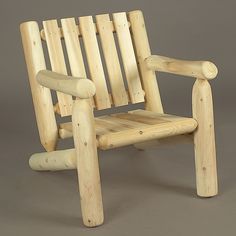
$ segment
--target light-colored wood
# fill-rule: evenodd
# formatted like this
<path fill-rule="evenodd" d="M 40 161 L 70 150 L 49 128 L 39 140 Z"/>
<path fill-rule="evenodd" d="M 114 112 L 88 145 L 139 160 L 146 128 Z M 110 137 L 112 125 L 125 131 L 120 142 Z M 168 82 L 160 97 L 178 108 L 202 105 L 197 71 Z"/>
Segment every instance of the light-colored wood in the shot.
<path fill-rule="evenodd" d="M 61 27 L 63 28 L 59 27 L 59 33 L 61 38 L 63 39 L 64 37 L 64 31 L 63 27 Z M 41 38 L 42 40 L 46 40 L 45 36 L 45 32 L 43 28 L 40 32 Z M 115 32 L 115 30 L 114 26 L 113 21 L 111 21 L 108 23 L 112 26 L 110 26 L 112 30 L 112 32 Z M 95 22 L 94 24 L 95 30 L 98 35 L 98 33 L 97 25 Z M 82 36 L 79 30 L 78 32 L 78 37 L 81 37 Z M 76 27 L 79 28 L 79 26 L 80 25 L 76 24 Z M 130 22 L 128 22 L 129 24 L 129 28 L 130 26 Z"/>
<path fill-rule="evenodd" d="M 54 112 L 58 114 L 59 115 L 60 115 L 60 111 L 58 103 L 57 102 L 54 106 Z M 112 96 L 113 95 L 109 93 L 110 104 L 114 104 Z M 128 101 L 130 102 L 129 94 L 128 90 L 126 90 L 127 98 L 128 96 Z M 93 100 L 92 101 L 93 106 L 95 109 L 95 104 Z M 143 91 L 144 96 L 145 94 L 145 92 Z"/>
<path fill-rule="evenodd" d="M 144 102 L 143 90 L 142 89 L 141 82 L 138 69 L 135 55 L 131 37 L 130 33 L 127 19 L 125 11 L 121 13 L 114 13 L 113 15 L 113 19 L 117 35 L 121 53 L 121 55 L 123 62 L 124 69 L 126 76 L 131 102 L 134 103 Z"/>
<path fill-rule="evenodd" d="M 74 18 L 67 18 L 61 20 L 62 27 L 63 31 L 63 36 L 64 34 L 66 48 L 72 75 L 76 77 L 81 77 L 88 78 L 85 70 L 83 57 L 82 55 L 81 48 L 78 36 L 79 32 L 78 26 L 77 26 Z"/>
<path fill-rule="evenodd" d="M 137 115 L 143 119 L 147 119 L 151 121 L 148 122 L 152 122 L 151 120 L 153 119 L 157 119 L 158 124 L 159 123 L 163 121 L 173 121 L 182 120 L 183 117 L 170 114 L 166 114 L 154 112 L 146 110 L 139 109 L 135 110 L 132 110 L 127 113 Z"/>
<path fill-rule="evenodd" d="M 58 138 L 58 132 L 53 106 L 50 90 L 42 86 L 38 83 L 36 79 L 36 75 L 40 70 L 44 70 L 46 67 L 45 62 L 42 45 L 40 37 L 39 28 L 37 22 L 31 22 L 22 23 L 20 27 L 25 57 L 27 66 L 29 79 L 30 83 L 34 106 L 37 123 L 40 139 L 43 146 L 47 151 L 51 151 L 55 150 Z"/>
<path fill-rule="evenodd" d="M 69 149 L 67 150 L 63 150 L 50 152 L 44 153 L 38 153 L 34 154 L 30 157 L 29 162 L 30 167 L 34 170 L 40 171 L 44 171 L 69 170 L 76 169 L 77 164 L 76 155 L 75 149 Z"/>
<path fill-rule="evenodd" d="M 178 135 L 186 133 L 190 133 L 194 131 L 195 130 L 197 126 L 197 122 L 193 119 L 189 118 L 181 121 L 178 121 L 153 125 L 143 128 L 138 128 L 125 130 L 123 131 L 106 134 L 99 137 L 98 138 L 98 142 L 99 148 L 103 149 L 104 150 L 123 146 L 132 144 L 149 140 Z"/>
<path fill-rule="evenodd" d="M 95 95 L 96 89 L 94 83 L 90 80 L 83 78 L 79 78 L 65 75 L 59 74 L 58 73 L 46 70 L 43 70 L 38 73 L 36 77 L 38 81 L 41 85 L 54 90 L 57 91 L 74 96 L 75 96 L 82 99 L 85 98 L 90 98 Z"/>
<path fill-rule="evenodd" d="M 212 62 L 206 61 L 192 61 L 180 60 L 166 57 L 157 55 L 148 56 L 145 60 L 146 65 L 149 69 L 162 72 L 166 72 L 179 75 L 188 76 L 201 79 L 205 79 L 209 80 L 213 79 L 217 76 L 218 72 L 217 68 Z"/>
<path fill-rule="evenodd" d="M 74 148 L 72 149 L 62 150 L 50 152 L 38 153 L 33 154 L 30 158 L 29 163 L 30 167 L 34 170 L 39 171 L 49 171 L 68 170 L 72 170 L 77 168 L 77 165 L 76 152 Z M 192 134 L 184 134 L 186 135 L 182 135 L 171 137 L 159 139 L 149 141 L 135 144 L 136 149 L 144 150 L 152 148 L 157 148 L 160 146 L 164 146 L 175 145 L 185 143 L 191 143 L 193 142 L 193 138 Z M 124 122 L 121 118 L 116 121 L 121 122 L 119 121 Z M 70 124 L 70 128 L 72 128 L 71 122 Z M 131 125 L 133 126 L 133 122 Z M 108 119 L 112 117 L 107 118 Z M 138 122 L 137 125 L 139 125 Z"/>
<path fill-rule="evenodd" d="M 165 114 L 160 114 L 142 110 L 136 110 L 129 113 L 120 113 L 111 115 L 125 120 L 123 121 L 137 122 L 141 123 L 140 126 L 135 129 L 118 130 L 118 132 L 114 133 L 108 133 L 103 135 L 98 138 L 98 144 L 101 149 L 105 149 L 122 146 L 153 139 L 167 137 L 179 134 L 188 133 L 192 132 L 196 128 L 197 124 L 195 120 L 188 118 L 179 117 Z"/>
<path fill-rule="evenodd" d="M 121 70 L 118 56 L 114 39 L 112 27 L 110 23 L 110 19 L 108 14 L 103 14 L 105 15 L 98 15 L 96 16 L 97 26 L 100 38 L 107 69 L 112 92 L 112 96 L 115 107 L 116 106 L 128 105 L 128 99 L 125 88 L 122 74 Z"/>
<path fill-rule="evenodd" d="M 136 110 L 131 113 L 121 113 L 110 115 L 102 116 L 94 119 L 95 121 L 95 127 L 97 138 L 97 146 L 102 149 L 108 149 L 117 147 L 155 139 L 173 136 L 175 135 L 189 133 L 193 132 L 197 128 L 197 123 L 194 119 L 174 116 L 166 114 L 162 114 L 154 113 L 149 111 L 141 110 Z M 61 138 L 67 138 L 73 136 L 72 130 L 72 126 L 71 122 L 70 122 L 60 124 L 59 129 L 59 133 Z"/>
<path fill-rule="evenodd" d="M 71 71 L 71 74 L 76 77 L 79 77 L 88 78 L 86 72 L 80 44 L 78 36 L 79 32 L 79 30 L 78 26 L 77 26 L 74 18 L 67 18 L 61 20 L 62 27 L 64 39 L 65 39 L 65 43 Z M 94 100 L 95 99 L 91 99 L 93 103 L 94 108 L 95 107 Z"/>
<path fill-rule="evenodd" d="M 198 121 L 198 127 L 194 134 L 195 159 L 196 173 L 197 190 L 197 194 L 202 197 L 209 197 L 217 195 L 218 191 L 217 176 L 216 159 L 215 140 L 214 127 L 213 106 L 211 88 L 207 80 L 197 79 L 194 85 L 193 90 L 193 117 Z"/>
<path fill-rule="evenodd" d="M 89 67 L 90 75 L 91 79 L 94 81 L 96 88 L 96 92 L 97 90 L 95 97 L 96 106 L 98 110 L 103 109 L 109 108 L 111 107 L 110 100 L 106 83 L 103 67 L 101 59 L 95 30 L 93 20 L 91 16 L 87 16 L 85 17 L 79 17 L 80 25 L 80 31 L 81 31 L 84 44 L 88 63 Z"/>
<path fill-rule="evenodd" d="M 100 136 L 107 133 L 120 131 L 125 130 L 132 128 L 142 127 L 147 127 L 150 125 L 156 124 L 167 123 L 173 121 L 181 121 L 187 118 L 166 114 L 160 113 L 156 113 L 149 111 L 143 110 L 139 109 L 141 110 L 135 110 L 131 111 L 128 113 L 119 113 L 108 115 L 102 116 L 95 118 L 95 125 L 96 135 Z M 72 137 L 72 125 L 71 121 L 66 123 L 61 123 L 59 126 L 59 134 L 61 133 L 62 138 Z M 65 132 L 66 136 L 67 137 L 63 137 Z"/>
<path fill-rule="evenodd" d="M 115 132 L 129 129 L 130 128 L 134 128 L 148 126 L 145 124 L 137 122 L 121 119 L 107 115 L 108 116 L 104 116 L 97 118 L 95 118 L 95 125 L 96 135 L 99 136 L 112 132 Z M 72 123 L 71 122 L 67 122 L 65 123 L 61 123 L 59 126 L 59 137 L 63 139 L 73 137 L 72 127 Z"/>
<path fill-rule="evenodd" d="M 67 75 L 67 70 L 62 47 L 61 42 L 57 20 L 50 20 L 46 21 L 43 21 L 43 25 L 45 33 L 48 51 L 49 56 L 51 64 L 52 71 L 66 75 Z M 71 115 L 72 111 L 72 97 L 69 95 L 64 94 L 60 92 L 57 92 L 58 102 L 60 108 L 61 116 L 64 116 Z"/>
<path fill-rule="evenodd" d="M 159 113 L 163 113 L 163 109 L 161 99 L 157 82 L 155 72 L 146 68 L 144 61 L 145 59 L 146 58 L 151 55 L 151 53 L 149 43 L 145 26 L 145 24 L 142 12 L 137 10 L 138 11 L 132 11 L 128 13 L 129 19 L 131 24 L 132 40 L 133 38 L 134 47 L 136 52 L 140 73 L 142 80 L 142 84 L 145 91 L 145 109 L 148 110 Z"/>
<path fill-rule="evenodd" d="M 132 113 L 119 113 L 117 114 L 111 115 L 122 119 L 138 122 L 140 122 L 146 124 L 152 125 L 164 123 L 168 122 L 170 122 L 158 116 L 158 113 L 157 116 L 153 118 L 154 117 L 143 116 L 138 114 Z"/>
<path fill-rule="evenodd" d="M 213 110 L 211 90 L 208 80 L 215 78 L 218 72 L 216 67 L 213 63 L 205 61 L 186 61 L 151 55 L 144 19 L 141 11 L 133 11 L 128 13 L 128 21 L 125 13 L 114 13 L 112 22 L 108 14 L 96 16 L 96 24 L 91 16 L 79 17 L 79 26 L 73 18 L 61 19 L 62 28 L 58 27 L 57 20 L 43 21 L 44 29 L 40 32 L 36 22 L 28 22 L 21 25 L 21 32 L 39 132 L 41 141 L 48 153 L 37 153 L 31 156 L 29 163 L 33 170 L 62 170 L 77 169 L 83 221 L 86 226 L 91 227 L 101 225 L 104 219 L 97 147 L 104 150 L 129 145 L 134 145 L 138 148 L 144 150 L 160 144 L 165 145 L 176 144 L 194 139 L 196 172 L 197 194 L 203 197 L 211 197 L 218 193 Z M 173 73 L 197 78 L 193 88 L 193 118 L 182 117 L 164 114 L 158 86 L 155 75 L 155 71 Z M 129 101 L 133 103 L 145 102 L 145 110 L 133 110 L 126 113 L 117 113 L 94 118 L 93 108 L 100 110 L 116 106 L 127 105 Z M 75 148 L 66 150 L 55 151 L 58 138 L 68 138 L 73 136 Z M 47 71 L 41 42 L 41 38 L 46 40 L 51 66 L 51 71 Z M 72 122 L 62 123 L 57 126 L 54 112 L 63 116 L 72 115 Z M 68 76 L 61 39 L 64 38 L 72 76 Z M 99 39 L 107 70 L 110 86 L 106 80 L 100 53 Z M 58 102 L 53 106 L 50 89 L 56 90 L 58 94 Z M 86 57 L 84 64 L 79 38 L 81 35 L 84 46 Z M 128 92 L 125 88 L 126 81 L 123 82 L 122 67 L 124 67 L 125 77 L 128 87 Z M 86 76 L 85 65 L 87 61 L 90 75 Z M 118 52 L 120 52 L 122 61 L 120 65 Z M 118 40 L 118 45 L 116 45 L 116 36 Z M 77 97 L 74 101 L 71 96 Z M 94 100 L 91 98 L 95 94 Z"/>
<path fill-rule="evenodd" d="M 91 227 L 97 226 L 102 224 L 104 220 L 102 199 L 98 159 L 97 152 L 96 137 L 93 110 L 91 103 L 88 99 L 82 99 L 76 100 L 73 107 L 72 122 L 73 126 L 74 142 L 76 151 L 78 172 L 79 186 L 81 206 L 83 221 L 86 226 Z"/>

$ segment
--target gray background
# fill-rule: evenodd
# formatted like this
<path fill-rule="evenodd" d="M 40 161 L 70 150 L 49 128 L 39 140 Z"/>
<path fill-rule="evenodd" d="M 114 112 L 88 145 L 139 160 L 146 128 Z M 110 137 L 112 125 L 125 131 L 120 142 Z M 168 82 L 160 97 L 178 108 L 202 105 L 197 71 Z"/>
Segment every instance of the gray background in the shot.
<path fill-rule="evenodd" d="M 0 234 L 5 236 L 12 235 L 150 235 L 192 235 L 236 235 L 236 186 L 235 131 L 235 54 L 236 50 L 235 17 L 236 2 L 232 0 L 178 0 L 158 0 L 142 1 L 126 0 L 94 1 L 90 0 L 62 1 L 35 0 L 7 1 L 2 0 L 0 7 L 1 29 L 0 48 L 1 68 L 0 72 L 1 82 L 0 102 L 1 112 L 0 200 Z M 144 13 L 153 54 L 157 54 L 186 59 L 206 59 L 214 61 L 218 65 L 219 71 L 218 79 L 211 82 L 214 100 L 220 192 L 219 196 L 209 199 L 200 199 L 195 195 L 194 158 L 192 145 L 183 145 L 166 147 L 140 152 L 131 147 L 127 147 L 100 153 L 100 159 L 105 215 L 105 224 L 99 228 L 89 229 L 82 226 L 76 175 L 75 171 L 37 173 L 30 170 L 27 162 L 31 153 L 43 151 L 39 141 L 19 32 L 19 23 L 29 20 L 39 20 L 98 14 L 102 13 L 134 10 L 141 9 Z M 159 83 L 165 111 L 169 113 L 191 116 L 191 91 L 194 80 L 190 78 L 180 78 L 176 76 L 159 74 Z M 60 147 L 73 145 L 70 140 Z"/>

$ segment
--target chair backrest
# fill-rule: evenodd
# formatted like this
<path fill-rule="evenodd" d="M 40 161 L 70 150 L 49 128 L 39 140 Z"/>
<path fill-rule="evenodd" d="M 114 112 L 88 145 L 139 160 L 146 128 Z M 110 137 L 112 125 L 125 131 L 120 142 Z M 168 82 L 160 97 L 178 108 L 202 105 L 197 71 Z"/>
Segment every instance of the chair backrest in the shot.
<path fill-rule="evenodd" d="M 54 111 L 63 116 L 71 115 L 72 111 L 73 97 L 57 92 L 58 103 L 53 105 L 50 90 L 42 87 L 37 82 L 35 77 L 39 70 L 48 69 L 59 73 L 66 74 L 70 71 L 72 76 L 79 77 L 85 77 L 94 81 L 96 88 L 96 94 L 94 98 L 94 105 L 96 109 L 100 110 L 124 105 L 144 102 L 147 110 L 162 112 L 162 106 L 157 83 L 155 73 L 147 69 L 144 64 L 144 59 L 151 55 L 142 12 L 140 11 L 134 11 L 127 13 L 114 13 L 111 20 L 109 14 L 97 15 L 93 21 L 92 16 L 79 17 L 78 20 L 74 18 L 68 18 L 60 20 L 60 27 L 57 20 L 51 20 L 43 21 L 43 28 L 40 30 L 37 22 L 26 22 L 21 25 L 21 31 L 24 50 L 37 120 L 37 123 L 48 123 L 48 116 L 53 121 Z M 45 58 L 43 48 L 45 41 L 49 57 L 51 68 L 46 68 Z M 106 73 L 109 79 L 104 78 Z M 64 59 L 68 58 L 69 63 Z M 68 63 L 70 68 L 66 67 Z M 48 115 L 42 115 L 43 112 Z"/>

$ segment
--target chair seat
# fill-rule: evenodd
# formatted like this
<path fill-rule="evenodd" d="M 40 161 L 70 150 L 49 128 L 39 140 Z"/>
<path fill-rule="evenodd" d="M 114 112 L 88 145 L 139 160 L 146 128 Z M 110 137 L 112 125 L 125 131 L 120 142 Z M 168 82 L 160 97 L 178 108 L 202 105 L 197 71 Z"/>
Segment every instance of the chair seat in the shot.
<path fill-rule="evenodd" d="M 102 116 L 95 118 L 95 125 L 97 137 L 98 147 L 104 150 L 113 148 L 132 144 L 149 140 L 173 136 L 176 135 L 184 134 L 193 132 L 197 128 L 197 123 L 195 119 L 191 118 L 182 117 L 166 114 L 162 114 L 144 110 L 136 110 L 126 113 L 117 113 L 115 114 Z M 60 124 L 60 128 L 59 133 L 62 138 L 72 136 L 72 126 L 71 122 L 67 123 Z"/>

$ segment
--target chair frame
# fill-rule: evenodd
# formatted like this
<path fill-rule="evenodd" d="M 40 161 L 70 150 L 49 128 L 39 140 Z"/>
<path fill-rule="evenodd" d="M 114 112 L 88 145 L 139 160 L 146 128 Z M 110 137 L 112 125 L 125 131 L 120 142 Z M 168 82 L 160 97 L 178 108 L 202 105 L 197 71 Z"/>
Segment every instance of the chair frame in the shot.
<path fill-rule="evenodd" d="M 36 22 L 28 22 L 21 24 L 21 32 L 31 88 L 41 143 L 47 152 L 33 154 L 28 162 L 33 170 L 53 170 L 78 169 L 78 176 L 82 215 L 84 224 L 89 227 L 101 225 L 104 220 L 103 206 L 101 189 L 97 148 L 107 149 L 131 144 L 140 149 L 146 149 L 155 140 L 168 144 L 173 140 L 190 139 L 193 135 L 194 141 L 196 174 L 197 194 L 202 197 L 211 197 L 217 195 L 218 190 L 216 160 L 214 125 L 213 109 L 211 89 L 209 82 L 217 76 L 217 67 L 210 61 L 187 61 L 174 59 L 157 55 L 151 55 L 141 11 L 131 11 L 129 16 L 135 43 L 140 73 L 145 80 L 142 85 L 145 92 L 145 110 L 163 115 L 163 110 L 158 89 L 154 75 L 156 71 L 180 75 L 195 78 L 192 94 L 192 109 L 193 117 L 191 125 L 187 126 L 187 121 L 179 123 L 179 127 L 174 134 L 167 132 L 165 127 L 158 132 L 148 132 L 138 136 L 128 131 L 132 138 L 121 141 L 119 137 L 114 141 L 109 142 L 108 138 L 97 139 L 96 134 L 93 97 L 96 96 L 96 81 L 87 80 L 85 76 L 68 76 L 62 68 L 64 63 L 52 64 L 52 71 L 47 70 L 42 49 L 41 42 L 47 32 L 41 30 L 41 39 L 39 35 L 39 29 Z M 67 124 L 61 125 L 59 132 L 54 113 L 67 112 L 72 109 L 72 132 L 62 128 Z M 64 138 L 73 136 L 75 148 L 56 151 L 56 145 L 59 137 Z M 70 104 L 64 111 L 59 105 L 53 107 L 50 90 L 55 90 L 63 102 Z M 76 100 L 73 103 L 67 95 L 75 96 Z M 131 96 L 131 100 L 140 99 Z M 98 104 L 102 109 L 104 104 Z M 170 137 L 181 134 L 175 138 Z M 74 50 L 73 47 L 66 50 Z M 116 97 L 117 101 L 121 98 Z"/>

